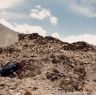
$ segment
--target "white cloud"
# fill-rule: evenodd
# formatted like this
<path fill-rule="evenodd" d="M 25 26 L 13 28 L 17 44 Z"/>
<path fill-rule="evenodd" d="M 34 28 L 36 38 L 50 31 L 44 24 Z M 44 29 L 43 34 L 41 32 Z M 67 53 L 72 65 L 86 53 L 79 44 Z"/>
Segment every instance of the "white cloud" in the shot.
<path fill-rule="evenodd" d="M 21 20 L 25 19 L 28 20 L 29 18 L 27 14 L 21 12 L 17 12 L 8 10 L 0 10 L 0 20 L 1 18 L 13 21 L 13 20 L 17 21 L 15 20 Z"/>
<path fill-rule="evenodd" d="M 74 12 L 83 16 L 90 17 L 96 17 L 96 7 L 94 6 L 96 3 L 96 1 L 94 0 L 79 0 L 79 2 L 78 4 L 78 0 L 73 0 L 75 1 L 69 0 L 69 8 Z"/>
<path fill-rule="evenodd" d="M 89 34 L 76 35 L 70 36 L 64 38 L 60 36 L 57 32 L 54 32 L 52 35 L 52 36 L 61 40 L 65 42 L 74 43 L 72 42 L 83 41 L 88 42 L 90 44 L 96 45 L 96 33 L 95 35 Z"/>
<path fill-rule="evenodd" d="M 55 32 L 53 33 L 52 33 L 51 37 L 52 35 L 52 37 L 60 39 L 60 35 L 56 32 Z"/>
<path fill-rule="evenodd" d="M 39 26 L 34 26 L 26 24 L 22 24 L 22 25 L 17 24 L 13 25 L 9 23 L 9 22 L 4 19 L 0 19 L 0 23 L 11 29 L 15 31 L 17 31 L 21 33 L 26 33 L 24 34 L 29 33 L 37 33 L 43 36 L 46 36 L 47 33 L 48 32 L 41 27 Z M 92 35 L 93 34 L 89 34 L 75 35 L 69 36 L 64 38 L 60 36 L 58 32 L 54 32 L 54 34 L 53 32 L 51 36 L 59 39 L 65 42 L 69 42 L 70 43 L 80 41 L 84 41 L 94 45 L 96 45 L 96 34 Z"/>
<path fill-rule="evenodd" d="M 42 28 L 43 27 L 38 26 L 34 26 L 26 24 L 22 24 L 24 25 L 16 25 L 15 30 L 22 33 L 29 33 L 27 34 L 32 33 L 38 33 L 40 35 L 45 36 L 47 32 L 47 31 Z"/>
<path fill-rule="evenodd" d="M 14 26 L 8 22 L 4 19 L 0 19 L 0 23 L 13 30 L 21 33 L 26 33 L 24 34 L 29 33 L 38 33 L 40 35 L 45 36 L 47 32 L 47 31 L 42 28 L 43 27 L 38 26 L 34 26 L 26 24 L 18 25 L 20 24 L 15 24 Z"/>
<path fill-rule="evenodd" d="M 91 44 L 96 45 L 96 35 L 88 34 L 85 34 L 81 35 L 75 36 L 77 35 L 75 35 L 64 38 L 63 37 L 63 41 L 69 42 L 73 43 L 71 42 L 83 41 L 87 42 Z"/>
<path fill-rule="evenodd" d="M 14 30 L 14 26 L 12 25 L 4 19 L 0 19 L 0 23 L 13 30 Z"/>
<path fill-rule="evenodd" d="M 50 19 L 50 21 L 52 25 L 56 25 L 58 21 L 57 17 L 53 16 L 51 16 Z"/>
<path fill-rule="evenodd" d="M 36 8 L 41 9 L 43 8 L 39 5 L 37 5 Z"/>
<path fill-rule="evenodd" d="M 0 9 L 4 9 L 12 6 L 15 4 L 20 2 L 22 0 L 0 0 Z"/>
<path fill-rule="evenodd" d="M 43 8 L 39 5 L 35 7 L 37 8 L 36 9 L 32 9 L 30 15 L 30 17 L 34 19 L 43 20 L 47 18 L 48 18 L 51 24 L 53 25 L 57 25 L 58 20 L 56 16 L 53 16 L 51 12 L 50 11 L 50 10 Z"/>
<path fill-rule="evenodd" d="M 34 19 L 42 20 L 50 16 L 51 15 L 49 11 L 47 9 L 43 9 L 40 11 L 36 9 L 32 9 L 31 11 L 33 12 L 29 15 Z"/>

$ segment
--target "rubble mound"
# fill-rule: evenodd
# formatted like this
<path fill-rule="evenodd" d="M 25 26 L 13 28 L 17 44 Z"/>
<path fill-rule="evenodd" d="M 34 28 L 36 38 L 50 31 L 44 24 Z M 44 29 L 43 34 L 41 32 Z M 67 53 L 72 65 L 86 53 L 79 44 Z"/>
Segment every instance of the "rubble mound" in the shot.
<path fill-rule="evenodd" d="M 54 55 L 54 57 L 52 59 L 52 63 L 54 64 L 54 68 L 50 71 L 46 73 L 46 78 L 53 82 L 54 82 L 58 83 L 58 87 L 60 87 L 60 89 L 66 91 L 66 92 L 69 91 L 71 92 L 76 91 L 82 91 L 85 83 L 86 77 L 86 72 L 84 67 L 84 63 L 82 63 L 76 60 L 73 59 L 75 58 L 71 58 L 70 56 L 70 58 L 64 55 Z"/>
<path fill-rule="evenodd" d="M 78 41 L 80 42 L 75 42 L 71 44 L 66 45 L 66 47 L 64 47 L 64 49 L 69 50 L 80 50 L 85 51 L 94 50 L 94 49 L 93 45 L 87 44 L 89 43 L 82 41 Z"/>
<path fill-rule="evenodd" d="M 40 74 L 42 69 L 42 65 L 39 61 L 35 62 L 35 60 L 30 59 L 28 60 L 22 60 L 18 62 L 20 66 L 20 69 L 16 71 L 18 78 L 25 78 L 30 77 L 34 77 Z M 38 64 L 39 64 L 39 65 L 38 66 Z"/>
<path fill-rule="evenodd" d="M 20 41 L 21 40 L 28 39 L 32 40 L 33 39 L 37 39 L 41 37 L 44 38 L 41 36 L 37 34 L 39 33 L 28 34 L 24 34 L 22 33 L 18 35 L 18 40 Z"/>
<path fill-rule="evenodd" d="M 34 89 L 38 91 L 39 90 L 44 91 L 48 94 L 40 94 L 42 95 L 62 95 L 62 93 L 74 92 L 79 91 L 91 91 L 96 90 L 95 84 L 96 76 L 96 54 L 94 46 L 91 45 L 85 42 L 76 42 L 71 44 L 64 42 L 60 41 L 60 40 L 49 36 L 45 37 L 43 37 L 37 34 L 38 33 L 35 33 L 31 34 L 19 34 L 18 37 L 18 42 L 14 43 L 14 44 L 9 46 L 5 48 L 0 48 L 0 67 L 5 67 L 8 62 L 13 63 L 15 63 L 19 65 L 19 68 L 17 69 L 7 76 L 7 77 L 22 81 L 19 86 L 18 85 L 14 88 L 21 86 L 26 87 L 28 87 L 31 89 L 26 92 L 28 92 L 33 91 L 32 93 L 34 92 Z M 7 78 L 4 78 L 3 81 L 9 81 L 13 79 L 8 80 Z M 15 93 L 16 90 L 14 89 L 12 90 L 10 86 L 9 91 L 10 89 Z M 18 88 L 24 93 L 27 91 L 24 92 L 24 89 Z M 11 84 L 10 82 L 10 84 L 13 88 L 13 83 Z M 68 94 L 70 95 L 77 95 L 75 94 Z M 31 94 L 34 95 L 39 95 L 39 94 Z M 0 78 L 1 79 L 4 77 L 2 76 Z M 13 81 L 14 83 L 18 81 Z M 1 87 L 0 87 L 1 90 L 3 88 Z M 20 95 L 24 95 L 25 94 L 20 94 Z M 29 87 L 29 85 L 30 85 L 32 86 Z M 67 94 L 63 94 L 66 95 L 68 95 Z M 5 85 L 4 88 L 5 90 Z M 39 88 L 37 89 L 34 88 Z"/>

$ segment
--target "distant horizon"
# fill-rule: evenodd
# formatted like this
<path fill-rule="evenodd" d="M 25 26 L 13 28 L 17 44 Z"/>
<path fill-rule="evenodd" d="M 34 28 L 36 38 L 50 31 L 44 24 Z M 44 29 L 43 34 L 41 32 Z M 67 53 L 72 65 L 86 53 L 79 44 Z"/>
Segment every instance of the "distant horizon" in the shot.
<path fill-rule="evenodd" d="M 80 41 L 84 41 L 89 43 L 90 44 L 96 45 L 96 1 L 94 0 L 62 0 L 49 1 L 47 0 L 13 0 L 2 0 L 4 1 L 0 1 L 0 23 L 13 30 L 22 33 L 37 33 L 43 36 L 45 36 L 49 35 L 53 37 L 57 38 L 65 42 L 69 42 L 70 43 Z"/>

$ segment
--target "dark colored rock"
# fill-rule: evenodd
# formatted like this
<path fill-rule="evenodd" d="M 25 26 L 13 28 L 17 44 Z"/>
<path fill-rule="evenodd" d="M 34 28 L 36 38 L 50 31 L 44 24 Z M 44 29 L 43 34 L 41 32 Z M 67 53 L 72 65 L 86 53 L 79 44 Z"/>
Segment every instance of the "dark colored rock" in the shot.
<path fill-rule="evenodd" d="M 64 77 L 63 76 L 58 70 L 54 69 L 53 70 L 51 73 L 49 72 L 46 73 L 46 78 L 52 81 L 58 80 L 60 77 Z"/>
<path fill-rule="evenodd" d="M 39 33 L 32 33 L 34 34 L 29 34 L 28 37 L 30 39 L 37 39 L 40 35 L 37 34 Z"/>
<path fill-rule="evenodd" d="M 60 60 L 56 58 L 53 58 L 52 61 L 52 63 L 57 64 L 55 63 L 60 63 Z"/>
<path fill-rule="evenodd" d="M 18 40 L 21 41 L 19 40 L 30 39 L 31 40 L 36 39 L 41 37 L 43 37 L 37 34 L 39 33 L 28 34 L 24 34 L 22 33 L 18 35 Z"/>
<path fill-rule="evenodd" d="M 36 91 L 38 88 L 39 87 L 33 87 L 33 91 Z"/>
<path fill-rule="evenodd" d="M 3 48 L 0 48 L 0 54 L 3 52 Z"/>
<path fill-rule="evenodd" d="M 21 41 L 19 40 L 24 40 L 26 35 L 22 33 L 18 35 L 18 40 Z"/>
<path fill-rule="evenodd" d="M 33 95 L 28 91 L 26 91 L 24 95 Z"/>

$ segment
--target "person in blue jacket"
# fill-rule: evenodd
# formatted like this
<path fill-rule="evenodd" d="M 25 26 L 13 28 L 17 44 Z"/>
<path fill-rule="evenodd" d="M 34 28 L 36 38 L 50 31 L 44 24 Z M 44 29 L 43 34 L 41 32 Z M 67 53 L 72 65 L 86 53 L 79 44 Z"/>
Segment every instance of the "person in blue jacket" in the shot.
<path fill-rule="evenodd" d="M 8 62 L 6 65 L 0 68 L 0 75 L 2 76 L 6 76 L 10 75 L 18 69 L 18 67 L 16 63 Z"/>

